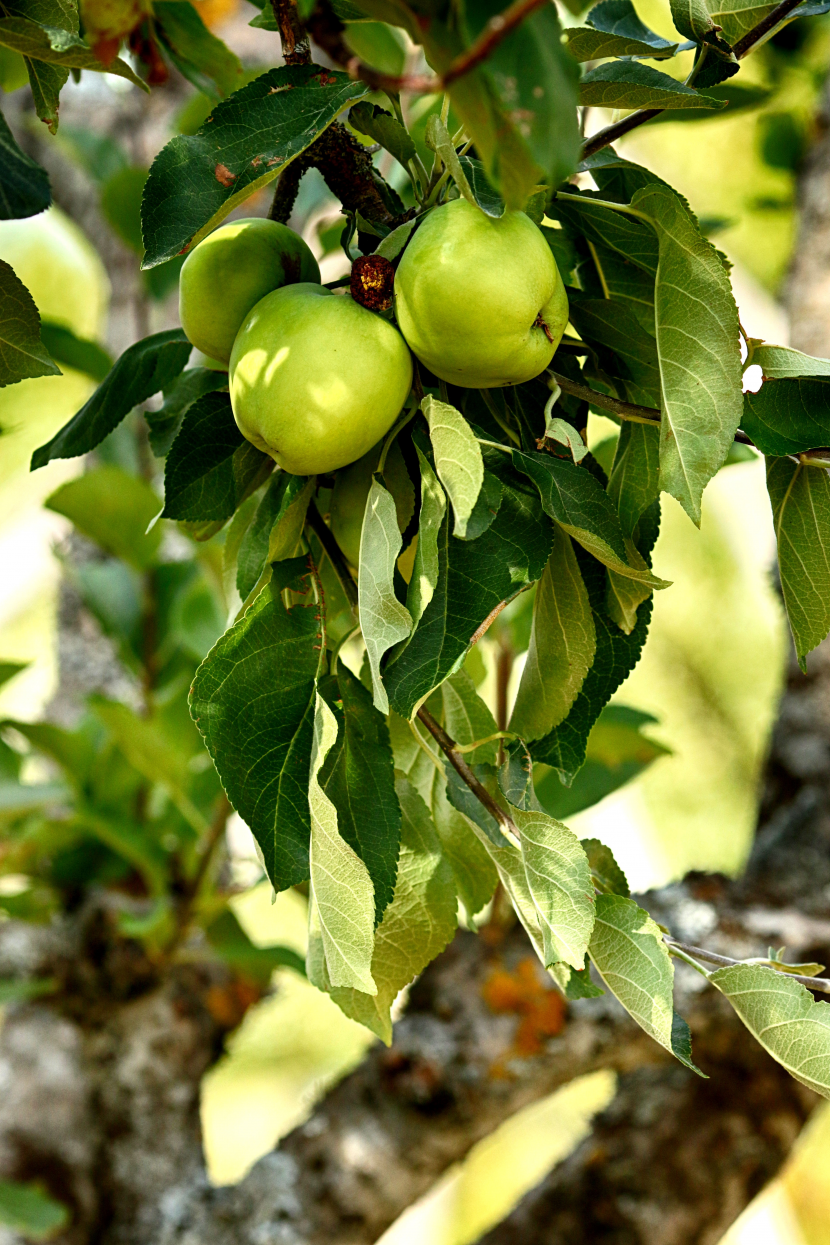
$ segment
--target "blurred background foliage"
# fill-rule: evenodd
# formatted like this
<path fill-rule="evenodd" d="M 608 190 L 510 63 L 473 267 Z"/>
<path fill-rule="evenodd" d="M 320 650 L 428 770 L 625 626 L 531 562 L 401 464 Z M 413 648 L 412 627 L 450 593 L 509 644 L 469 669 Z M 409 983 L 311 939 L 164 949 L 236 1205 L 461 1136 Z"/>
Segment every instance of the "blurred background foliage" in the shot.
<path fill-rule="evenodd" d="M 124 658 L 125 683 L 109 693 L 127 701 L 136 694 L 129 617 L 114 615 L 115 579 L 139 575 L 143 553 L 115 546 L 112 526 L 95 531 L 95 506 L 71 489 L 80 464 L 59 461 L 30 476 L 27 459 L 86 400 L 109 360 L 134 338 L 176 324 L 177 260 L 140 274 L 139 200 L 152 156 L 172 133 L 194 134 L 214 102 L 179 79 L 144 105 L 147 123 L 135 128 L 125 103 L 135 90 L 119 79 L 87 75 L 67 88 L 49 169 L 93 197 L 98 210 L 84 231 L 58 207 L 30 220 L 0 222 L 0 252 L 33 293 L 64 375 L 30 380 L 0 392 L 0 659 L 27 665 L 0 687 L 0 716 L 32 722 L 55 709 L 58 585 L 72 520 L 103 548 L 77 583 L 98 629 Z M 656 595 L 654 619 L 644 657 L 593 731 L 586 768 L 569 791 L 554 778 L 539 786 L 550 809 L 580 833 L 606 839 L 637 890 L 672 881 L 691 869 L 739 872 L 755 825 L 759 776 L 786 664 L 786 637 L 771 571 L 774 547 L 762 465 L 757 459 L 726 466 L 706 492 L 700 532 L 667 497 L 654 569 L 675 586 Z M 750 334 L 785 343 L 787 325 L 778 303 L 794 240 L 796 177 L 816 127 L 820 97 L 830 65 L 830 18 L 810 18 L 787 27 L 743 64 L 744 104 L 709 119 L 660 120 L 624 140 L 619 149 L 679 189 L 736 266 L 733 275 L 744 327 Z M 270 994 L 252 1007 L 203 1087 L 203 1117 L 209 1170 L 217 1182 L 235 1181 L 305 1115 L 324 1088 L 360 1060 L 371 1037 L 299 976 L 279 967 Z M 613 1093 L 613 1080 L 604 1074 L 577 1081 L 504 1125 L 385 1234 L 384 1245 L 461 1245 L 475 1239 L 578 1142 Z M 782 1176 L 750 1207 L 724 1240 L 730 1245 L 823 1245 L 830 1240 L 830 1113 L 817 1115 Z M 227 609 L 222 580 L 222 533 L 199 545 L 159 524 L 149 542 L 165 541 L 170 565 L 185 567 L 169 626 L 176 639 L 165 660 L 191 670 L 222 628 Z M 294 890 L 271 900 L 245 826 L 234 816 L 227 832 L 239 893 L 231 909 L 253 944 L 305 950 L 305 902 Z M 279 58 L 279 41 L 243 0 L 195 0 L 202 17 L 241 56 L 246 81 Z M 320 258 L 324 281 L 344 273 L 339 207 L 317 173 L 305 176 L 292 220 Z M 529 594 L 500 618 L 467 662 L 469 672 L 492 705 L 500 653 L 527 644 Z M 377 23 L 350 24 L 346 37 L 356 52 L 383 71 L 399 73 L 411 56 L 403 35 Z M 111 495 L 139 472 L 136 431 L 128 428 L 104 444 L 96 462 Z M 21 126 L 34 135 L 40 126 L 24 103 L 26 74 L 19 57 L 0 50 L 0 85 Z M 639 16 L 661 35 L 673 35 L 667 0 L 638 0 Z M 22 872 L 0 878 L 0 907 L 14 912 L 27 886 Z M 617 428 L 592 415 L 588 437 L 601 458 Z M 413 105 L 409 119 L 422 146 L 427 116 L 441 105 L 428 98 Z M 55 772 L 32 756 L 23 763 L 29 781 L 53 781 Z M 25 1193 L 48 1234 L 50 1209 L 34 1186 Z M 658 68 L 681 78 L 689 67 L 683 54 Z M 268 211 L 267 193 L 244 203 L 245 216 Z M 588 130 L 607 124 L 613 115 L 593 109 Z M 395 184 L 394 162 L 382 153 L 383 171 Z M 157 501 L 144 483 L 150 519 Z M 519 684 L 521 661 L 513 669 L 511 690 Z M 566 25 L 581 20 L 562 10 Z"/>

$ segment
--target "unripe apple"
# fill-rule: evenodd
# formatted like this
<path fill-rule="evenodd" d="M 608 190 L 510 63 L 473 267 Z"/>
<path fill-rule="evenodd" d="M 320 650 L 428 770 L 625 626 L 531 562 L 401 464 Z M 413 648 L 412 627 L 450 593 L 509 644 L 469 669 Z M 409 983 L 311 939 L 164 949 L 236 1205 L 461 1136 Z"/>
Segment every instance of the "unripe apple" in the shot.
<path fill-rule="evenodd" d="M 230 391 L 234 416 L 241 433 L 291 474 L 308 475 L 335 470 L 361 458 L 390 429 L 401 409 L 412 384 L 412 359 L 403 337 L 391 323 L 359 305 L 348 295 L 336 295 L 320 285 L 302 283 L 274 291 L 261 300 L 249 314 L 235 340 L 230 361 Z"/>
<path fill-rule="evenodd" d="M 522 383 L 540 374 L 549 365 L 568 320 L 568 301 L 554 258 L 540 230 L 524 213 L 511 211 L 498 218 L 491 218 L 462 198 L 438 207 L 425 218 L 407 247 L 395 276 L 395 306 L 397 321 L 414 354 L 439 378 L 462 387 L 485 388 Z"/>
<path fill-rule="evenodd" d="M 305 242 L 284 224 L 261 218 L 245 218 L 223 225 L 201 241 L 186 259 L 180 274 L 179 312 L 182 326 L 189 340 L 206 355 L 225 363 L 229 361 L 235 336 L 249 312 L 268 292 L 297 282 L 320 282 L 320 273 L 316 260 Z"/>

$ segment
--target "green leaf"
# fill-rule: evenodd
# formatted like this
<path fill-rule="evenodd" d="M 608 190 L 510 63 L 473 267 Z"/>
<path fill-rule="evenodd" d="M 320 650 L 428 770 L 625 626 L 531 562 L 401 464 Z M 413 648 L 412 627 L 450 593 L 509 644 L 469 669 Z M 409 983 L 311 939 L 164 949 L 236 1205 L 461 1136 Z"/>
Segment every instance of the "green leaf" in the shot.
<path fill-rule="evenodd" d="M 783 597 L 800 667 L 806 669 L 806 655 L 821 643 L 830 630 L 830 481 L 826 470 L 804 466 L 784 457 L 767 460 L 767 486 L 771 502 L 778 549 L 778 561 Z"/>
<path fill-rule="evenodd" d="M 360 622 L 372 677 L 374 706 L 382 713 L 388 713 L 389 701 L 380 670 L 380 661 L 389 648 L 408 636 L 413 626 L 412 618 L 406 608 L 397 600 L 394 590 L 394 574 L 397 559 L 401 549 L 401 535 L 398 525 L 394 500 L 377 478 L 373 478 L 365 509 L 361 534 L 358 580 L 358 593 Z"/>
<path fill-rule="evenodd" d="M 475 541 L 459 541 L 450 536 L 448 515 L 443 519 L 438 538 L 439 575 L 436 589 L 408 644 L 394 654 L 384 670 L 384 681 L 391 702 L 400 714 L 408 719 L 425 697 L 458 667 L 480 628 L 494 612 L 522 588 L 540 578 L 549 557 L 552 541 L 552 527 L 542 509 L 534 489 L 524 492 L 512 487 L 506 488 L 499 512 L 487 530 Z"/>
<path fill-rule="evenodd" d="M 788 378 L 799 378 L 816 376 L 825 377 L 830 376 L 830 360 L 807 355 L 789 347 L 760 343 L 755 346 L 751 358 L 751 363 L 760 365 L 765 378 L 783 379 Z"/>
<path fill-rule="evenodd" d="M 41 25 L 24 17 L 0 18 L 0 45 L 7 47 L 30 59 L 64 71 L 73 68 L 112 74 L 123 78 L 146 91 L 150 90 L 126 62 L 117 57 L 105 65 L 99 59 L 91 47 L 77 35 L 69 31 Z"/>
<path fill-rule="evenodd" d="M 678 109 L 692 107 L 718 109 L 725 106 L 723 102 L 704 95 L 656 69 L 636 61 L 623 60 L 605 63 L 583 74 L 579 88 L 579 103 L 583 106 L 630 109 L 645 108 L 667 108 Z"/>
<path fill-rule="evenodd" d="M 392 230 L 386 237 L 381 240 L 373 253 L 387 259 L 391 262 L 399 256 L 408 242 L 411 235 L 419 223 L 417 219 L 412 219 Z"/>
<path fill-rule="evenodd" d="M 469 424 L 457 409 L 428 395 L 420 404 L 428 423 L 437 474 L 451 501 L 455 518 L 454 535 L 463 538 L 466 534 L 467 523 L 473 511 L 483 483 L 484 469 L 480 446 Z"/>
<path fill-rule="evenodd" d="M 141 258 L 144 251 L 141 233 L 140 208 L 143 191 L 148 175 L 147 167 L 128 165 L 113 172 L 102 184 L 100 192 L 100 207 L 107 221 L 124 244 Z"/>
<path fill-rule="evenodd" d="M 418 536 L 418 543 L 407 593 L 406 606 L 416 626 L 433 597 L 439 579 L 439 562 L 438 541 L 446 510 L 446 496 L 426 456 L 415 441 L 415 447 L 420 468 L 420 506 Z"/>
<path fill-rule="evenodd" d="M 458 894 L 469 916 L 473 917 L 482 910 L 492 897 L 498 881 L 498 874 L 487 850 L 471 828 L 467 818 L 451 805 L 447 797 L 446 783 L 439 780 L 434 785 L 431 807 L 434 824 L 440 839 L 444 854 L 451 868 Z"/>
<path fill-rule="evenodd" d="M 580 62 L 609 57 L 645 57 L 653 60 L 673 57 L 679 44 L 667 41 L 648 28 L 639 18 L 630 0 L 603 0 L 589 11 L 585 26 L 566 29 L 564 33 L 565 46 L 571 55 Z"/>
<path fill-rule="evenodd" d="M 621 428 L 608 485 L 608 494 L 616 507 L 624 535 L 634 537 L 640 517 L 659 496 L 659 429 L 625 420 Z"/>
<path fill-rule="evenodd" d="M 199 90 L 213 99 L 221 99 L 231 94 L 242 82 L 242 66 L 237 56 L 218 38 L 207 29 L 195 7 L 184 0 L 155 0 L 153 7 L 154 28 L 177 69 Z"/>
<path fill-rule="evenodd" d="M 165 499 L 162 517 L 190 521 L 223 520 L 231 517 L 238 506 L 273 471 L 273 461 L 242 436 L 233 417 L 229 394 L 215 391 L 199 398 L 188 410 L 166 460 L 165 469 Z"/>
<path fill-rule="evenodd" d="M 495 764 L 498 756 L 498 741 L 491 738 L 497 733 L 498 728 L 489 708 L 478 694 L 475 685 L 467 672 L 461 670 L 451 676 L 442 684 L 440 689 L 443 706 L 442 722 L 450 735 L 461 746 L 466 747 L 480 740 L 491 740 L 465 755 L 468 764 Z"/>
<path fill-rule="evenodd" d="M 58 987 L 55 979 L 49 978 L 10 978 L 0 978 L 0 1008 L 8 1003 L 23 1002 L 53 993 Z M 0 1208 L 2 1208 L 2 1194 L 0 1194 Z M 0 1222 L 2 1222 L 2 1209 L 0 1209 Z"/>
<path fill-rule="evenodd" d="M 370 694 L 342 662 L 338 662 L 337 683 L 342 710 L 334 709 L 339 734 L 318 774 L 320 787 L 336 809 L 339 833 L 365 864 L 373 885 L 376 924 L 394 895 L 400 841 L 401 811 L 395 791 L 394 765 L 389 734 L 384 716 L 375 709 Z"/>
<path fill-rule="evenodd" d="M 0 687 L 27 668 L 29 663 L 25 662 L 21 663 L 12 661 L 0 661 Z"/>
<path fill-rule="evenodd" d="M 766 455 L 779 456 L 794 454 L 827 445 L 830 440 L 830 383 L 821 379 L 777 379 L 766 381 L 756 393 L 746 392 L 743 396 L 743 412 L 741 427 L 750 437 L 757 448 Z"/>
<path fill-rule="evenodd" d="M 578 970 L 583 968 L 594 923 L 594 897 L 587 857 L 577 837 L 563 825 L 541 811 L 523 811 L 515 808 L 510 811 L 521 834 L 521 851 L 529 890 L 535 906 L 543 941 L 543 954 L 546 967 L 563 960 Z"/>
<path fill-rule="evenodd" d="M 16 219 L 34 216 L 48 208 L 52 200 L 48 173 L 19 148 L 1 112 L 0 115 L 0 219 Z"/>
<path fill-rule="evenodd" d="M 59 102 L 60 92 L 68 80 L 70 70 L 51 64 L 47 64 L 40 60 L 26 57 L 24 59 L 36 114 L 54 136 L 57 132 L 59 121 Z M 0 48 L 6 45 L 0 32 Z"/>
<path fill-rule="evenodd" d="M 376 105 L 366 102 L 359 102 L 352 107 L 349 114 L 349 123 L 354 129 L 378 142 L 406 168 L 409 161 L 416 157 L 416 146 L 408 131 L 389 113 Z"/>
<path fill-rule="evenodd" d="M 614 894 L 628 899 L 630 892 L 626 876 L 617 863 L 610 849 L 597 839 L 584 839 L 580 841 L 587 857 L 592 880 L 595 887 L 603 893 Z"/>
<path fill-rule="evenodd" d="M 264 571 L 267 563 L 293 557 L 302 532 L 306 513 L 314 487 L 314 479 L 296 476 L 280 471 L 272 477 L 257 509 L 256 514 L 241 541 L 238 552 L 236 585 L 243 602 L 255 587 Z"/>
<path fill-rule="evenodd" d="M 120 142 L 108 135 L 100 134 L 85 127 L 64 125 L 57 140 L 59 150 L 81 168 L 100 186 L 114 173 L 128 166 L 129 162 L 126 152 Z"/>
<path fill-rule="evenodd" d="M 468 155 L 461 155 L 459 159 L 461 167 L 478 205 L 488 216 L 499 217 L 503 215 L 505 208 L 504 200 L 488 181 L 481 161 L 472 158 Z"/>
<path fill-rule="evenodd" d="M 181 328 L 158 333 L 137 343 L 122 354 L 97 390 L 76 415 L 48 442 L 33 452 L 31 470 L 39 469 L 52 459 L 76 457 L 92 450 L 114 430 L 136 405 L 143 402 L 170 384 L 184 369 L 192 349 Z"/>
<path fill-rule="evenodd" d="M 612 209 L 600 206 L 594 202 L 595 196 L 583 192 L 576 198 L 572 197 L 567 200 L 555 197 L 549 213 L 595 244 L 608 247 L 619 254 L 627 262 L 635 265 L 651 276 L 656 276 L 659 259 L 659 246 L 653 230 L 639 220 Z M 595 165 L 588 166 L 593 174 Z M 660 179 L 655 176 L 653 180 L 658 184 Z"/>
<path fill-rule="evenodd" d="M 45 1194 L 39 1183 L 21 1183 L 2 1180 L 0 1184 L 0 1223 L 34 1240 L 45 1240 L 59 1230 L 67 1225 L 70 1217 L 68 1207 Z"/>
<path fill-rule="evenodd" d="M 172 746 L 169 738 L 155 719 L 140 717 L 124 704 L 95 697 L 93 704 L 94 712 L 105 724 L 129 763 L 150 782 L 161 784 L 182 815 L 198 834 L 207 828 L 205 820 L 194 804 L 190 793 L 192 774 L 185 754 Z"/>
<path fill-rule="evenodd" d="M 425 132 L 426 145 L 449 172 L 461 196 L 475 207 L 479 206 L 467 181 L 454 145 L 444 122 L 439 115 L 433 113 L 428 117 Z"/>
<path fill-rule="evenodd" d="M 272 580 L 241 620 L 222 637 L 196 672 L 190 697 L 191 712 L 211 754 L 231 803 L 250 827 L 263 853 L 265 868 L 277 891 L 306 880 L 309 876 L 308 850 L 310 826 L 308 802 L 309 769 L 312 745 L 316 678 L 324 636 L 319 607 L 313 600 L 286 608 L 281 595 L 283 587 L 298 585 L 310 592 L 310 560 L 300 557 L 275 566 Z"/>
<path fill-rule="evenodd" d="M 736 965 L 709 974 L 709 980 L 724 994 L 748 1029 L 769 1054 L 798 1081 L 824 1098 L 830 1098 L 830 1006 L 824 1002 L 817 1002 L 805 986 L 782 973 L 760 965 Z"/>
<path fill-rule="evenodd" d="M 215 108 L 208 121 L 195 136 L 178 136 L 172 139 L 155 158 L 146 187 L 142 208 L 142 226 L 146 252 L 143 267 L 151 267 L 192 248 L 245 199 L 275 179 L 292 158 L 302 153 L 337 116 L 369 91 L 365 84 L 354 82 L 345 74 L 312 65 L 274 68 Z"/>
<path fill-rule="evenodd" d="M 498 114 L 484 127 L 474 123 L 468 108 L 471 92 L 468 74 L 450 85 L 450 96 L 491 182 L 502 193 L 509 207 L 523 207 L 536 182 L 543 181 L 553 188 L 572 174 L 579 157 L 580 141 L 576 121 L 577 85 L 578 73 L 573 60 L 561 42 L 562 31 L 554 5 L 546 5 L 529 16 L 495 47 L 476 73 L 491 98 L 497 101 Z M 502 15 L 502 0 L 479 0 L 465 9 L 470 40 L 481 34 L 487 22 Z"/>
<path fill-rule="evenodd" d="M 576 970 L 563 962 L 551 966 L 550 971 L 552 976 L 568 1000 L 575 1000 L 585 998 L 601 997 L 605 994 L 601 987 L 596 986 L 591 979 L 590 969 L 587 965 L 580 970 Z"/>
<path fill-rule="evenodd" d="M 339 832 L 337 810 L 321 786 L 319 776 L 321 768 L 337 739 L 338 727 L 333 713 L 318 693 L 316 701 L 308 796 L 311 818 L 311 831 L 309 857 L 313 902 L 325 963 L 327 981 L 334 987 L 350 987 L 374 996 L 379 992 L 371 971 L 374 942 L 375 903 L 371 879 L 367 867 Z"/>
<path fill-rule="evenodd" d="M 634 265 L 628 265 L 629 274 L 640 279 L 635 295 L 649 302 L 624 301 L 616 298 L 585 298 L 577 295 L 570 300 L 571 319 L 581 338 L 597 348 L 603 371 L 614 377 L 615 385 L 622 397 L 646 406 L 658 406 L 660 401 L 660 373 L 654 329 L 654 282 Z M 614 267 L 622 267 L 615 252 L 602 248 L 602 257 L 595 246 L 594 257 L 602 280 L 609 291 L 614 282 Z M 614 351 L 615 358 L 609 358 L 608 350 Z"/>
<path fill-rule="evenodd" d="M 105 465 L 94 469 L 60 487 L 45 502 L 46 507 L 65 516 L 82 532 L 108 551 L 140 570 L 150 567 L 156 559 L 161 539 L 161 530 L 157 527 L 148 533 L 145 529 L 159 511 L 159 501 L 149 483 L 115 466 Z"/>
<path fill-rule="evenodd" d="M 457 903 L 453 875 L 425 803 L 412 784 L 403 774 L 398 773 L 394 782 L 402 813 L 400 858 L 394 896 L 376 933 L 371 972 L 378 989 L 375 997 L 359 991 L 334 989 L 331 994 L 345 1014 L 365 1025 L 389 1046 L 392 1040 L 391 1007 L 400 991 L 414 979 L 450 942 L 455 932 Z"/>
<path fill-rule="evenodd" d="M 727 272 L 717 251 L 700 233 L 693 218 L 675 192 L 660 184 L 635 192 L 631 206 L 649 218 L 657 233 L 661 255 L 655 284 L 655 324 L 662 385 L 662 405 L 660 459 L 660 486 L 679 501 L 695 523 L 700 523 L 700 501 L 703 489 L 725 460 L 741 419 L 743 404 L 738 315 Z"/>
<path fill-rule="evenodd" d="M 30 293 L 5 261 L 0 260 L 0 388 L 27 378 L 61 374 L 41 340 L 39 313 Z"/>
<path fill-rule="evenodd" d="M 633 1018 L 651 1037 L 693 1071 L 703 1076 L 683 1048 L 678 1028 L 674 1023 L 673 998 L 673 966 L 660 929 L 650 916 L 632 900 L 615 894 L 600 894 L 596 900 L 596 918 L 589 949 L 590 957 L 608 987 Z"/>
<path fill-rule="evenodd" d="M 145 410 L 144 416 L 148 426 L 148 438 L 155 457 L 166 457 L 182 425 L 184 417 L 192 405 L 205 394 L 228 389 L 228 373 L 206 368 L 193 368 L 181 372 L 165 387 L 163 405 L 156 411 Z"/>
<path fill-rule="evenodd" d="M 667 587 L 668 583 L 656 577 L 642 559 L 626 543 L 614 505 L 597 479 L 587 468 L 578 466 L 573 462 L 546 454 L 530 454 L 514 450 L 511 455 L 514 465 L 534 482 L 538 488 L 544 509 L 564 530 L 606 566 L 653 588 Z"/>
<path fill-rule="evenodd" d="M 701 108 L 667 109 L 651 120 L 649 124 L 662 123 L 692 122 L 733 116 L 737 113 L 758 107 L 769 99 L 773 92 L 769 87 L 739 83 L 732 80 L 728 82 L 698 90 L 701 96 L 725 102 L 725 106 L 714 113 L 706 107 Z"/>
<path fill-rule="evenodd" d="M 84 373 L 100 383 L 112 367 L 113 361 L 108 352 L 95 341 L 80 338 L 62 324 L 45 321 L 41 323 L 41 339 L 50 356 L 58 363 Z"/>
<path fill-rule="evenodd" d="M 227 907 L 205 928 L 205 935 L 214 952 L 237 972 L 246 977 L 262 988 L 267 987 L 276 968 L 289 967 L 301 976 L 305 976 L 304 960 L 297 952 L 290 948 L 278 945 L 263 947 L 254 944 L 243 929 L 234 913 Z"/>
<path fill-rule="evenodd" d="M 595 656 L 596 634 L 589 600 L 569 537 L 563 529 L 556 526 L 551 556 L 536 590 L 530 643 L 510 723 L 510 729 L 526 740 L 544 737 L 566 717 L 577 696 Z"/>
<path fill-rule="evenodd" d="M 585 761 L 587 743 L 591 730 L 608 701 L 638 661 L 644 643 L 651 614 L 651 605 L 648 601 L 638 613 L 637 624 L 630 635 L 624 634 L 610 617 L 607 610 L 605 574 L 600 564 L 586 555 L 577 553 L 578 559 L 593 611 L 596 634 L 596 656 L 568 716 L 546 736 L 530 745 L 531 757 L 557 769 L 563 782 L 569 785 Z"/>

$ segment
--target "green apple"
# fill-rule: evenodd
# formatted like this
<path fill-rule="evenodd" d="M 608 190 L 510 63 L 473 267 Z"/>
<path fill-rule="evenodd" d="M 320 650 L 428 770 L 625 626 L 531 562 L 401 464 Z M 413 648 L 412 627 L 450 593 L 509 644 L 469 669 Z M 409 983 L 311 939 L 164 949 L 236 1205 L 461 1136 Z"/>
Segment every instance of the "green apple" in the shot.
<path fill-rule="evenodd" d="M 179 312 L 182 325 L 189 340 L 204 354 L 227 364 L 237 332 L 251 309 L 270 291 L 298 282 L 320 282 L 320 273 L 316 260 L 305 242 L 284 224 L 261 218 L 245 218 L 221 226 L 199 243 L 185 261 L 180 274 Z"/>
<path fill-rule="evenodd" d="M 336 295 L 320 285 L 301 283 L 273 291 L 255 305 L 236 336 L 230 361 L 230 393 L 235 420 L 243 435 L 291 474 L 308 475 L 336 470 L 362 457 L 391 428 L 411 388 L 412 360 L 403 337 L 391 323 L 359 305 L 347 294 Z"/>
<path fill-rule="evenodd" d="M 439 378 L 462 387 L 485 388 L 522 383 L 540 374 L 549 365 L 568 320 L 568 301 L 554 258 L 540 230 L 524 213 L 511 211 L 498 218 L 490 217 L 462 198 L 438 207 L 425 218 L 404 253 L 395 279 L 395 308 L 398 325 L 415 355 Z"/>

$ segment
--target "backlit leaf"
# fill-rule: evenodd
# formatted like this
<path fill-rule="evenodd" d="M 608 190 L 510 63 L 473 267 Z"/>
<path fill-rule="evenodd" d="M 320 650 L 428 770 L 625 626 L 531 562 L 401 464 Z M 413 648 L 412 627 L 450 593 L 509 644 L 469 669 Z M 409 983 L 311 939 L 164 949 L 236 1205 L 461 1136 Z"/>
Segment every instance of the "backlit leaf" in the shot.
<path fill-rule="evenodd" d="M 781 379 L 817 376 L 830 377 L 830 360 L 807 355 L 789 347 L 761 343 L 756 345 L 752 355 L 751 362 L 760 366 L 765 378 Z"/>
<path fill-rule="evenodd" d="M 630 109 L 643 108 L 710 108 L 714 110 L 725 106 L 723 102 L 704 95 L 663 73 L 637 61 L 622 60 L 607 62 L 585 73 L 579 83 L 579 103 L 583 106 Z"/>
<path fill-rule="evenodd" d="M 760 965 L 737 965 L 709 974 L 709 980 L 724 994 L 754 1037 L 794 1078 L 824 1098 L 830 1098 L 830 1006 L 825 1002 L 817 1002 L 805 986 L 782 973 Z"/>
<path fill-rule="evenodd" d="M 639 18 L 630 0 L 602 0 L 588 12 L 585 26 L 565 29 L 565 44 L 570 54 L 580 61 L 613 57 L 638 56 L 653 59 L 673 57 L 678 45 L 665 40 L 647 27 Z"/>
<path fill-rule="evenodd" d="M 637 1023 L 656 1041 L 693 1071 L 700 1073 L 679 1041 L 679 1027 L 674 1024 L 673 997 L 673 966 L 660 929 L 650 916 L 632 900 L 615 894 L 600 894 L 596 900 L 596 919 L 588 953 L 604 982 Z"/>
<path fill-rule="evenodd" d="M 766 455 L 779 456 L 794 454 L 810 449 L 827 446 L 830 442 L 830 372 L 827 379 L 783 379 L 767 380 L 756 393 L 746 392 L 743 397 L 743 411 L 741 427 L 750 437 L 757 448 Z"/>
<path fill-rule="evenodd" d="M 464 537 L 467 525 L 482 487 L 484 472 L 481 450 L 472 429 L 460 412 L 448 404 L 427 396 L 422 403 L 422 409 L 428 421 L 437 474 L 451 501 L 455 518 L 454 535 Z"/>
<path fill-rule="evenodd" d="M 402 813 L 400 858 L 394 896 L 376 933 L 371 971 L 378 990 L 375 997 L 358 991 L 332 990 L 332 996 L 345 1013 L 368 1027 L 389 1046 L 392 1040 L 391 1007 L 398 993 L 439 954 L 450 941 L 455 931 L 457 903 L 453 875 L 425 803 L 405 775 L 397 774 L 395 785 Z"/>
<path fill-rule="evenodd" d="M 380 661 L 387 650 L 408 636 L 413 625 L 409 612 L 397 599 L 394 592 L 394 569 L 401 547 L 401 535 L 398 525 L 394 500 L 378 479 L 374 478 L 365 509 L 361 534 L 358 585 L 360 623 L 372 675 L 374 706 L 383 713 L 388 713 L 389 703 L 380 670 Z"/>
<path fill-rule="evenodd" d="M 69 519 L 81 532 L 95 541 L 103 548 L 141 570 L 151 565 L 156 558 L 162 533 L 158 527 L 147 533 L 146 528 L 159 509 L 158 498 L 149 484 L 141 478 L 112 465 L 105 465 L 91 470 L 61 486 L 45 501 L 47 507 Z"/>
<path fill-rule="evenodd" d="M 308 788 L 308 799 L 311 821 L 309 858 L 314 907 L 317 915 L 328 980 L 332 986 L 350 987 L 375 996 L 378 991 L 371 972 L 374 941 L 375 904 L 371 879 L 365 864 L 340 834 L 336 808 L 321 787 L 319 779 L 320 770 L 337 738 L 337 722 L 330 708 L 318 693 L 316 700 Z"/>
<path fill-rule="evenodd" d="M 673 494 L 696 524 L 700 522 L 700 500 L 704 487 L 725 460 L 741 418 L 743 406 L 738 315 L 729 280 L 720 256 L 703 236 L 679 197 L 667 187 L 655 184 L 635 193 L 631 206 L 651 220 L 659 240 L 660 258 L 655 285 L 655 324 L 662 385 L 662 409 L 660 455 L 660 483 L 663 490 Z"/>
<path fill-rule="evenodd" d="M 438 582 L 439 570 L 438 538 L 446 510 L 446 496 L 428 460 L 416 442 L 415 447 L 420 468 L 420 488 L 421 494 L 417 548 L 407 594 L 407 607 L 414 624 L 418 623 L 431 600 Z"/>
<path fill-rule="evenodd" d="M 543 942 L 544 962 L 546 967 L 563 959 L 577 970 L 583 967 L 594 922 L 594 897 L 587 857 L 577 837 L 563 825 L 542 812 L 524 811 L 513 808 L 512 816 L 521 833 L 521 851 L 529 890 L 536 909 Z"/>
<path fill-rule="evenodd" d="M 778 547 L 778 562 L 784 601 L 800 665 L 804 670 L 806 655 L 824 639 L 830 630 L 830 481 L 826 470 L 804 466 L 787 458 L 770 458 L 767 463 L 767 480 Z"/>
<path fill-rule="evenodd" d="M 13 1232 L 23 1234 L 27 1239 L 45 1240 L 69 1223 L 70 1213 L 66 1206 L 47 1195 L 38 1183 L 24 1183 L 2 1180 L 0 1184 L 0 1222 Z"/>
<path fill-rule="evenodd" d="M 551 556 L 536 590 L 530 643 L 510 723 L 510 729 L 526 740 L 538 739 L 546 735 L 566 717 L 581 687 L 595 654 L 596 636 L 590 604 L 569 536 L 557 524 Z"/>
<path fill-rule="evenodd" d="M 409 161 L 415 158 L 416 152 L 415 144 L 408 132 L 391 114 L 376 105 L 366 102 L 359 102 L 352 107 L 349 114 L 349 123 L 354 129 L 378 142 L 388 151 L 406 168 Z"/>
<path fill-rule="evenodd" d="M 255 514 L 241 541 L 238 552 L 236 586 L 244 602 L 259 580 L 267 563 L 293 557 L 302 532 L 306 513 L 314 487 L 314 479 L 296 476 L 280 471 L 272 477 Z"/>
<path fill-rule="evenodd" d="M 21 17 L 8 17 L 0 19 L 0 45 L 10 48 L 23 56 L 61 70 L 73 68 L 90 70 L 119 76 L 144 90 L 148 90 L 146 85 L 125 61 L 117 57 L 104 65 L 89 45 L 77 35 L 69 31 L 43 26 L 34 21 Z"/>

